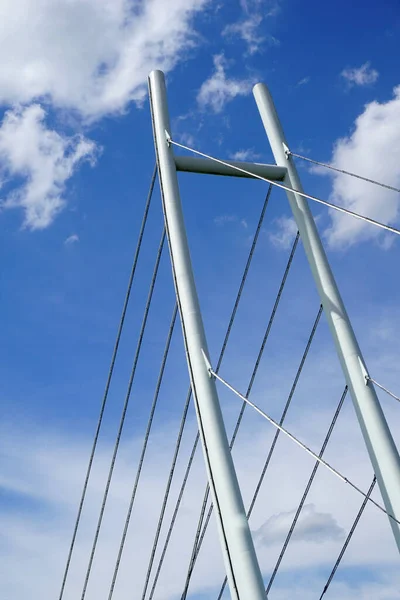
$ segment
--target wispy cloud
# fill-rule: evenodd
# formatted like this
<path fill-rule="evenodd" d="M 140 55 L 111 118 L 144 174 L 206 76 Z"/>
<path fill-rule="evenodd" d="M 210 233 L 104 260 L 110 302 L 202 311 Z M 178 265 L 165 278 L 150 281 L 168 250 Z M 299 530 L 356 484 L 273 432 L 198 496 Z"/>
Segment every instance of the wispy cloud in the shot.
<path fill-rule="evenodd" d="M 262 15 L 256 13 L 249 17 L 236 23 L 227 25 L 223 31 L 223 35 L 235 38 L 238 36 L 246 43 L 248 54 L 252 55 L 262 50 L 266 44 L 273 46 L 277 46 L 280 44 L 279 40 L 270 34 L 261 33 L 260 29 L 263 21 Z"/>
<path fill-rule="evenodd" d="M 347 68 L 342 71 L 341 75 L 346 81 L 349 85 L 364 86 L 370 85 L 376 82 L 379 76 L 379 72 L 371 67 L 370 62 L 367 62 L 357 68 Z"/>
<path fill-rule="evenodd" d="M 219 54 L 213 57 L 214 67 L 214 71 L 210 77 L 202 84 L 197 96 L 197 101 L 201 109 L 209 107 L 216 113 L 221 112 L 224 106 L 238 96 L 244 96 L 249 94 L 255 79 L 251 78 L 240 79 L 234 78 L 229 78 L 226 73 L 226 69 L 228 64 L 223 54 Z"/>
<path fill-rule="evenodd" d="M 311 78 L 310 76 L 306 76 L 298 81 L 296 85 L 299 87 L 305 85 L 309 83 Z"/>
<path fill-rule="evenodd" d="M 0 477 L 3 499 L 0 509 L 2 577 L 0 581 L 0 594 L 8 600 L 25 600 L 27 588 L 44 598 L 54 597 L 58 593 L 88 457 L 90 440 L 47 428 L 24 427 L 20 422 L 19 428 L 2 427 L 0 450 L 2 465 Z M 362 499 L 340 481 L 321 469 L 309 504 L 305 506 L 295 530 L 296 552 L 287 553 L 285 573 L 298 573 L 298 568 L 307 569 L 308 576 L 317 577 L 322 565 L 325 571 L 335 560 L 345 530 L 350 527 Z M 179 422 L 172 421 L 154 432 L 144 468 L 117 583 L 121 600 L 129 600 L 132 589 L 132 559 L 135 564 L 135 585 L 142 585 L 153 540 L 154 525 L 158 516 L 171 458 L 166 449 L 172 447 Z M 293 518 L 293 505 L 308 478 L 312 463 L 296 446 L 288 442 L 276 454 L 268 477 L 274 479 L 276 492 L 271 496 L 271 483 L 262 489 L 252 519 L 262 571 L 267 574 L 276 559 L 276 545 L 282 541 Z M 88 600 L 93 600 L 109 588 L 131 491 L 133 477 L 142 439 L 127 437 L 122 443 L 88 589 Z M 173 599 L 181 592 L 186 573 L 182 566 L 188 563 L 205 481 L 203 457 L 198 452 L 159 582 L 160 598 Z M 103 441 L 96 457 L 65 596 L 69 600 L 80 595 L 112 449 L 111 443 Z M 378 509 L 367 511 L 353 541 L 348 566 L 365 565 L 377 575 L 389 566 L 395 551 L 389 525 Z M 272 434 L 263 422 L 255 422 L 249 432 L 242 431 L 237 442 L 235 463 L 243 490 L 254 489 Z M 192 584 L 192 594 L 215 590 L 225 574 L 213 519 L 196 567 Z M 341 425 L 334 449 L 335 465 L 346 464 L 346 474 L 357 474 L 357 480 L 369 473 L 364 446 L 359 453 L 357 425 L 347 418 Z M 325 426 L 326 416 L 313 408 L 312 427 L 308 416 L 295 422 L 303 438 Z M 182 460 L 174 479 L 172 497 L 176 498 L 186 461 Z M 181 450 L 187 453 L 195 433 L 194 424 L 190 424 Z M 358 592 L 360 580 L 353 589 L 353 596 Z M 338 594 L 333 599 L 352 597 Z M 376 556 L 377 543 L 380 549 L 379 560 Z M 289 582 L 285 598 L 292 588 Z M 308 405 L 301 402 L 302 412 Z M 386 584 L 387 589 L 392 585 L 391 579 Z"/>
<path fill-rule="evenodd" d="M 244 12 L 248 13 L 252 11 L 262 10 L 266 17 L 272 17 L 277 15 L 281 10 L 281 0 L 240 0 L 240 4 Z"/>
<path fill-rule="evenodd" d="M 80 163 L 87 160 L 93 165 L 98 151 L 94 142 L 80 135 L 68 137 L 46 127 L 44 110 L 38 103 L 25 108 L 16 108 L 5 113 L 0 129 L 0 157 L 4 172 L 12 178 L 21 178 L 25 182 L 10 192 L 2 202 L 2 208 L 22 208 L 24 212 L 24 226 L 31 230 L 47 228 L 65 205 L 64 193 L 66 182 L 72 177 Z"/>
<path fill-rule="evenodd" d="M 268 232 L 268 237 L 270 241 L 276 248 L 280 249 L 285 250 L 289 249 L 294 240 L 297 231 L 297 227 L 295 222 L 293 218 L 284 215 L 274 220 L 275 229 Z"/>
<path fill-rule="evenodd" d="M 237 215 L 233 214 L 224 214 L 218 216 L 214 218 L 214 223 L 218 226 L 224 226 L 228 224 L 235 223 L 239 223 L 243 228 L 247 229 L 248 225 L 247 221 L 243 218 L 241 218 Z"/>
<path fill-rule="evenodd" d="M 278 46 L 281 42 L 270 33 L 266 33 L 265 18 L 276 16 L 280 9 L 280 3 L 262 0 L 242 0 L 241 5 L 244 12 L 244 18 L 234 23 L 228 24 L 221 33 L 225 36 L 234 39 L 238 37 L 244 41 L 247 47 L 247 52 L 250 56 L 263 50 L 266 45 L 273 46 Z"/>
<path fill-rule="evenodd" d="M 79 237 L 77 234 L 73 234 L 71 235 L 65 239 L 64 244 L 64 245 L 69 246 L 76 244 L 78 241 L 79 243 Z"/>
<path fill-rule="evenodd" d="M 253 161 L 259 158 L 261 156 L 255 152 L 254 149 L 250 148 L 248 149 L 243 149 L 239 150 L 232 154 L 230 156 L 231 159 L 237 161 Z"/>

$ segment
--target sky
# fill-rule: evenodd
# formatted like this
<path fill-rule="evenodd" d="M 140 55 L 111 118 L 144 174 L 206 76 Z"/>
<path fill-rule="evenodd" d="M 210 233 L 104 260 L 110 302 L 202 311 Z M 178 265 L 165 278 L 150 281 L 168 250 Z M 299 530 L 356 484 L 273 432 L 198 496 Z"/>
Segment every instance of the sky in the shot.
<path fill-rule="evenodd" d="M 155 157 L 147 92 L 147 76 L 153 68 L 166 73 L 173 139 L 216 157 L 269 163 L 274 161 L 252 95 L 253 84 L 262 81 L 270 87 L 292 151 L 400 188 L 400 94 L 399 61 L 400 14 L 397 0 L 346 2 L 324 3 L 313 0 L 169 0 L 3 0 L 0 6 L 0 138 L 1 311 L 3 316 L 0 370 L 0 596 L 7 600 L 58 597 Z M 213 364 L 217 359 L 267 189 L 263 182 L 180 174 L 179 181 L 193 265 Z M 315 204 L 312 211 L 372 377 L 398 394 L 398 366 L 400 327 L 397 236 Z M 164 247 L 105 514 L 86 595 L 87 600 L 107 597 L 174 305 L 174 295 L 168 252 Z M 175 327 L 114 596 L 120 600 L 140 597 L 188 386 L 180 323 Z M 362 501 L 362 497 L 320 466 L 292 539 L 268 599 L 318 599 Z M 156 184 L 121 343 L 64 598 L 79 599 L 163 225 L 159 190 Z M 222 376 L 245 393 L 296 232 L 284 192 L 273 190 L 221 370 Z M 279 420 L 320 304 L 301 244 L 295 256 L 252 391 L 253 400 Z M 313 460 L 289 440 L 280 438 L 249 523 L 263 576 L 268 581 L 313 467 Z M 400 598 L 397 551 L 386 516 L 369 504 L 326 596 L 327 600 L 394 600 Z M 286 427 L 318 453 L 345 385 L 326 322 L 322 318 L 286 419 Z M 299 175 L 307 192 L 399 228 L 399 194 L 298 160 Z M 181 596 L 206 480 L 201 452 L 197 453 L 154 599 L 173 600 Z M 368 491 L 373 474 L 351 401 L 347 396 L 326 451 L 325 459 L 363 490 Z M 271 426 L 248 408 L 233 453 L 244 502 L 248 507 L 274 434 Z M 194 572 L 188 599 L 216 598 L 225 573 L 213 518 Z M 195 411 L 190 407 L 161 537 L 163 543 L 196 431 Z M 231 435 L 240 407 L 240 400 L 218 385 L 227 432 Z M 400 406 L 381 391 L 379 397 L 396 442 L 400 444 Z M 372 497 L 381 502 L 377 488 Z"/>

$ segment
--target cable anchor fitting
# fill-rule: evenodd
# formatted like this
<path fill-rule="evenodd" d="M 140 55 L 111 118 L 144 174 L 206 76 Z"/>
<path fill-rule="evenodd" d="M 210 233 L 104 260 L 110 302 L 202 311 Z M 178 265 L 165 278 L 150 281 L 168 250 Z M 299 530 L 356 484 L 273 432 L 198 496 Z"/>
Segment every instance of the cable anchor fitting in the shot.
<path fill-rule="evenodd" d="M 212 369 L 211 365 L 208 359 L 206 354 L 202 348 L 201 350 L 203 357 L 207 370 L 208 374 L 210 379 L 214 378 L 214 373 Z"/>
<path fill-rule="evenodd" d="M 292 154 L 287 145 L 283 142 L 283 147 L 285 155 L 287 160 L 290 158 L 291 154 Z"/>

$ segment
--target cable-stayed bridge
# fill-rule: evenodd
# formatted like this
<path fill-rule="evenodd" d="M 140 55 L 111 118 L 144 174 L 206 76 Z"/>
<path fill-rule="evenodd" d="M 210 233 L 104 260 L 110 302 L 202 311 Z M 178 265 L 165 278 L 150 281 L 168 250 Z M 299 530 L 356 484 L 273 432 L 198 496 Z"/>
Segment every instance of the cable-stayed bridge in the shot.
<path fill-rule="evenodd" d="M 163 73 L 155 71 L 150 76 L 150 97 L 157 162 L 151 180 L 110 366 L 87 471 L 61 585 L 59 600 L 65 596 L 77 538 L 84 513 L 85 500 L 131 295 L 135 293 L 135 275 L 139 263 L 158 171 L 164 220 L 146 299 L 131 371 L 82 585 L 81 600 L 86 597 L 90 584 L 118 456 L 135 379 L 142 368 L 141 353 L 149 322 L 152 304 L 163 257 L 169 248 L 170 264 L 176 297 L 171 313 L 141 446 L 109 588 L 104 592 L 108 600 L 118 596 L 118 578 L 127 540 L 135 532 L 129 527 L 134 513 L 149 445 L 174 335 L 181 333 L 190 382 L 187 392 L 181 403 L 182 416 L 174 443 L 171 462 L 156 522 L 149 530 L 149 549 L 145 571 L 135 578 L 133 597 L 145 600 L 162 596 L 162 575 L 196 455 L 202 446 L 207 479 L 187 563 L 182 565 L 182 599 L 188 598 L 198 562 L 202 555 L 211 518 L 216 520 L 226 574 L 215 597 L 220 598 L 229 593 L 236 600 L 273 597 L 273 584 L 303 515 L 310 509 L 307 501 L 316 476 L 323 470 L 339 480 L 341 485 L 350 487 L 358 498 L 359 507 L 318 597 L 328 597 L 330 585 L 367 506 L 382 513 L 382 527 L 391 527 L 396 544 L 400 548 L 400 459 L 376 393 L 377 387 L 397 399 L 396 394 L 375 378 L 366 365 L 331 270 L 307 200 L 321 204 L 395 235 L 400 234 L 396 228 L 303 192 L 294 160 L 307 158 L 291 153 L 267 88 L 261 84 L 254 87 L 255 98 L 277 165 L 265 165 L 227 161 L 174 140 L 169 120 Z M 262 180 L 266 185 L 265 197 L 234 297 L 229 308 L 230 313 L 219 354 L 213 356 L 209 351 L 194 278 L 179 190 L 178 171 Z M 286 191 L 297 228 L 266 323 L 262 325 L 262 336 L 246 387 L 242 391 L 225 373 L 225 358 L 274 188 Z M 302 353 L 279 414 L 271 416 L 266 405 L 262 405 L 251 396 L 266 351 L 274 352 L 268 345 L 295 259 L 302 245 L 319 297 Z M 257 537 L 250 529 L 251 518 L 283 437 L 312 458 L 313 464 L 275 563 L 265 581 L 256 554 Z M 286 423 L 315 336 L 324 318 L 328 324 L 344 375 L 342 387 L 321 445 L 317 448 L 293 433 Z M 256 411 L 261 419 L 268 421 L 273 432 L 247 506 L 243 501 L 231 452 L 237 441 L 246 411 Z M 373 473 L 367 485 L 363 487 L 325 456 L 332 433 L 340 424 L 340 413 L 351 398 L 365 443 L 365 461 L 371 460 Z M 217 390 L 240 398 L 232 432 L 226 433 Z M 196 411 L 198 427 L 192 443 L 183 447 L 182 441 L 192 403 Z M 184 466 L 177 484 L 177 465 L 182 459 Z M 364 177 L 372 185 L 391 187 Z M 185 155 L 174 155 L 177 147 L 184 151 Z M 346 173 L 350 177 L 362 177 L 358 174 Z M 372 494 L 379 488 L 381 496 Z"/>

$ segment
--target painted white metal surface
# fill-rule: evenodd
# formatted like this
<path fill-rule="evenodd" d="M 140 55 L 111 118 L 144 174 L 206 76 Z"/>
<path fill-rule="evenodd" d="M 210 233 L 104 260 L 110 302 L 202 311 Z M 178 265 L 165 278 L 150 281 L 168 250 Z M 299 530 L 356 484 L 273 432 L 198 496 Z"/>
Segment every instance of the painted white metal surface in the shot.
<path fill-rule="evenodd" d="M 332 335 L 360 425 L 371 461 L 387 512 L 400 520 L 400 460 L 398 452 L 374 388 L 366 379 L 368 372 L 348 316 L 332 272 L 313 218 L 306 199 L 295 193 L 288 192 L 287 196 L 298 228 Z M 255 86 L 253 92 L 277 165 L 287 167 L 287 175 L 284 182 L 295 190 L 303 191 L 296 168 L 288 150 L 288 146 L 270 93 L 267 87 L 260 83 Z M 400 552 L 400 527 L 397 522 L 389 518 L 397 546 Z"/>
<path fill-rule="evenodd" d="M 187 359 L 212 497 L 215 510 L 231 596 L 235 600 L 265 600 L 266 595 L 230 451 L 214 380 L 209 375 L 204 356 L 209 356 L 193 273 L 182 211 L 174 155 L 168 141 L 170 130 L 164 74 L 160 71 L 153 71 L 149 76 L 150 99 L 164 213 L 172 266 L 186 350 Z"/>

